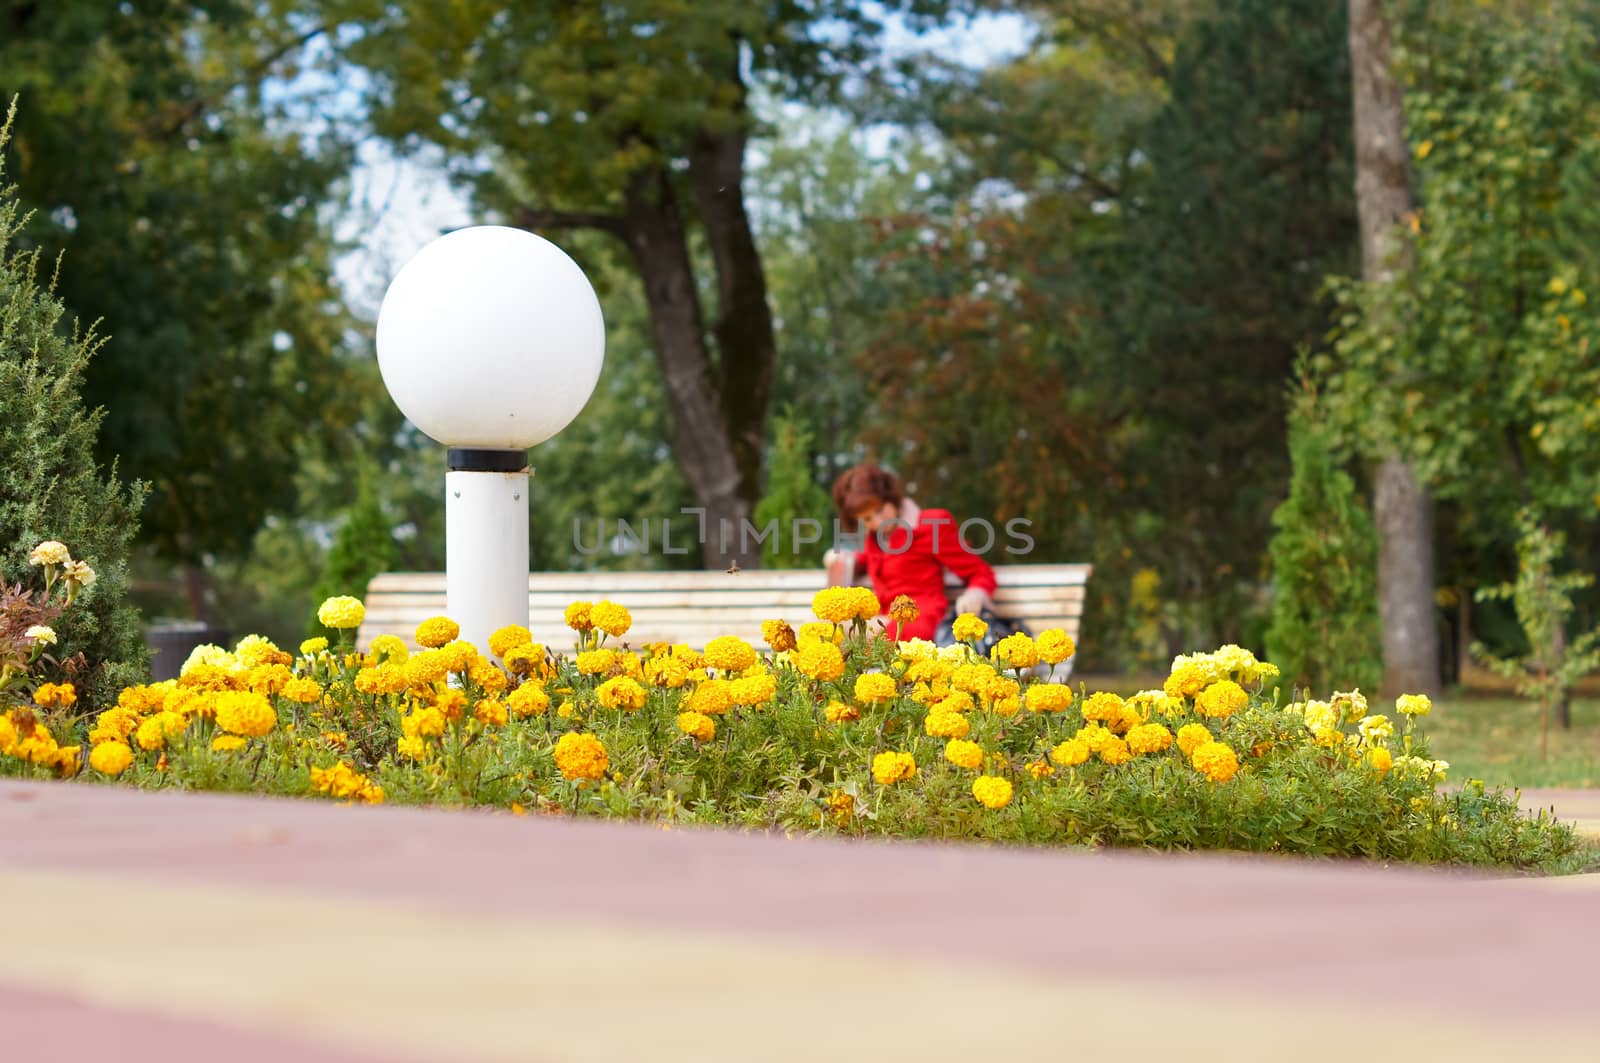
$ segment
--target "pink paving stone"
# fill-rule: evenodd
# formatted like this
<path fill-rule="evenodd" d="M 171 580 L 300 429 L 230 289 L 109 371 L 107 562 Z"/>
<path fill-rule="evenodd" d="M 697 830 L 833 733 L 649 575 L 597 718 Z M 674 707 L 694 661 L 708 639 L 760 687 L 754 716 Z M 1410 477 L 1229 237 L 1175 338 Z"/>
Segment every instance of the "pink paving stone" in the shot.
<path fill-rule="evenodd" d="M 240 1063 L 375 1063 L 397 1059 L 391 1050 L 380 1055 L 362 1053 L 291 1034 L 273 1035 L 197 1018 L 180 1018 L 83 1001 L 69 994 L 41 991 L 0 979 L 0 1029 L 5 1029 L 3 1059 L 22 1060 L 104 1059 L 125 1063 L 170 1063 L 177 1059 L 202 1059 Z M 408 1059 L 420 1063 L 428 1057 L 408 1055 Z"/>
<path fill-rule="evenodd" d="M 811 839 L 438 810 L 342 807 L 323 802 L 139 791 L 81 784 L 0 783 L 0 829 L 9 867 L 65 869 L 429 904 L 467 889 L 479 910 L 550 919 L 720 932 L 896 955 L 1009 966 L 1069 977 L 1159 980 L 1217 991 L 1244 990 L 1300 1001 L 1367 1003 L 1404 985 L 1407 1005 L 1480 1019 L 1583 1020 L 1596 1014 L 1588 968 L 1600 934 L 1600 890 L 1544 892 L 1522 882 L 1452 872 L 1218 855 L 1162 855 Z"/>

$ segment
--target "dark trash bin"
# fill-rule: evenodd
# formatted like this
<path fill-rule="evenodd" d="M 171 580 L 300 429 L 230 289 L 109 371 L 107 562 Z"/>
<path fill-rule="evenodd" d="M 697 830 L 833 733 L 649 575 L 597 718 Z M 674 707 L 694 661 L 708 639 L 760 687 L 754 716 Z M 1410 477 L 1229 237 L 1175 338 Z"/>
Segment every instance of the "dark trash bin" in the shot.
<path fill-rule="evenodd" d="M 227 630 L 196 621 L 172 621 L 156 623 L 146 628 L 145 641 L 151 655 L 151 668 L 154 681 L 177 678 L 181 667 L 195 647 L 209 643 L 227 648 L 231 633 Z"/>

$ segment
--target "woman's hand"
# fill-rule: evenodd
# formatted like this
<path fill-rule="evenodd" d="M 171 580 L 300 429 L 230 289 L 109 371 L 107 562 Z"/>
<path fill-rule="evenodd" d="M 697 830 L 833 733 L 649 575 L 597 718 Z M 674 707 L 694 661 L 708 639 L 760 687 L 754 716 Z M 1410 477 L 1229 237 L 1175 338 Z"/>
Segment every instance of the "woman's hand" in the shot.
<path fill-rule="evenodd" d="M 969 586 L 957 598 L 954 604 L 958 615 L 968 613 L 978 615 L 985 609 L 993 610 L 994 606 L 993 600 L 987 592 L 980 588 Z"/>

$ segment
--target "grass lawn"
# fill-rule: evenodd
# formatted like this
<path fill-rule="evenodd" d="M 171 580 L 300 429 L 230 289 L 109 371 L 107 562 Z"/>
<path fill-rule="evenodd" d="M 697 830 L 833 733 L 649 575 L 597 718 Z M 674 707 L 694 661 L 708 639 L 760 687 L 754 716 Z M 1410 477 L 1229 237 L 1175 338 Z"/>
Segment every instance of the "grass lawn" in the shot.
<path fill-rule="evenodd" d="M 1600 788 L 1600 700 L 1576 700 L 1573 705 L 1573 728 L 1565 732 L 1551 721 L 1547 759 L 1539 758 L 1539 705 L 1507 697 L 1462 694 L 1447 700 L 1441 699 L 1419 725 L 1429 739 L 1432 756 L 1450 762 L 1449 778 L 1453 784 L 1480 777 L 1488 786 Z"/>
<path fill-rule="evenodd" d="M 1563 732 L 1551 719 L 1548 760 L 1539 757 L 1539 709 L 1537 704 L 1502 693 L 1461 690 L 1437 701 L 1430 715 L 1420 720 L 1420 729 L 1429 739 L 1432 757 L 1450 762 L 1449 781 L 1456 785 L 1470 778 L 1481 778 L 1489 787 L 1522 788 L 1600 788 L 1600 698 L 1586 697 L 1573 701 L 1573 729 Z M 1109 690 L 1126 696 L 1142 689 L 1161 687 L 1163 675 L 1074 675 L 1072 685 L 1083 682 L 1089 690 Z M 1373 698 L 1370 711 L 1387 713 L 1399 728 L 1404 725 L 1391 703 Z"/>

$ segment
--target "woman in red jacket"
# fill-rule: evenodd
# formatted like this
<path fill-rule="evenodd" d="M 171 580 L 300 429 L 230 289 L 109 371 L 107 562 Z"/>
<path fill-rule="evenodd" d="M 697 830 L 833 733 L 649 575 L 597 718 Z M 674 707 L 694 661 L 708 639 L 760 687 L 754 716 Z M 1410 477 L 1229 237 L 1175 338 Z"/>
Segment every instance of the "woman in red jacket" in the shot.
<path fill-rule="evenodd" d="M 976 613 L 992 607 L 996 580 L 991 566 L 961 543 L 957 523 L 947 509 L 925 509 L 905 495 L 897 477 L 875 464 L 860 464 L 844 472 L 835 483 L 832 496 L 844 530 L 862 532 L 861 552 L 852 555 L 830 552 L 829 577 L 831 585 L 852 584 L 865 575 L 877 596 L 884 615 L 895 598 L 905 594 L 917 602 L 918 618 L 897 631 L 898 624 L 888 626 L 898 639 L 933 639 L 946 611 L 944 570 L 954 572 L 966 587 L 954 603 L 957 613 Z"/>

